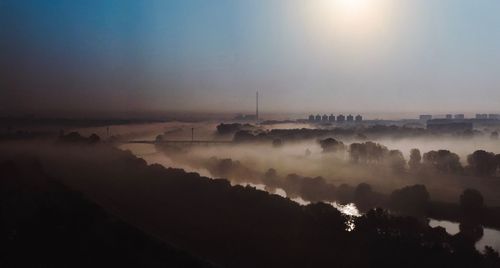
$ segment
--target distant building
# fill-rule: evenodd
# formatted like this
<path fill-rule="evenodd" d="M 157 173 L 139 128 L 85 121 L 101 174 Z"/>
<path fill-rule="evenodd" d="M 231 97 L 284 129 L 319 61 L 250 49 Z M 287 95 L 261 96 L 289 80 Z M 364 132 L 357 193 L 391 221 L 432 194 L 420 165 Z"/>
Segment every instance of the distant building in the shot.
<path fill-rule="evenodd" d="M 457 121 L 446 119 L 434 119 L 432 120 L 428 120 L 427 123 L 427 129 L 436 131 L 449 132 L 458 132 L 469 131 L 473 130 L 473 124 L 470 122 Z"/>
<path fill-rule="evenodd" d="M 488 115 L 486 114 L 476 114 L 476 119 L 488 119 Z"/>
<path fill-rule="evenodd" d="M 451 114 L 446 114 L 446 119 L 452 119 L 453 117 L 453 115 Z"/>
<path fill-rule="evenodd" d="M 432 120 L 432 115 L 421 115 L 420 114 L 419 119 L 423 121 Z"/>
<path fill-rule="evenodd" d="M 317 122 L 320 122 L 321 121 L 321 117 L 318 113 L 315 118 L 316 123 Z"/>
<path fill-rule="evenodd" d="M 315 116 L 313 115 L 309 115 L 309 117 L 308 121 L 313 122 L 315 121 Z"/>
<path fill-rule="evenodd" d="M 465 119 L 465 115 L 463 114 L 455 114 L 454 117 L 456 119 Z"/>
<path fill-rule="evenodd" d="M 354 120 L 354 118 L 350 113 L 347 117 L 347 121 L 349 122 L 353 122 Z"/>
<path fill-rule="evenodd" d="M 500 119 L 500 114 L 489 114 L 488 117 L 490 119 L 496 120 Z"/>
<path fill-rule="evenodd" d="M 328 120 L 328 117 L 325 113 L 322 117 L 322 121 L 325 122 L 329 121 Z"/>
<path fill-rule="evenodd" d="M 361 115 L 357 115 L 355 118 L 355 121 L 358 122 L 362 122 L 363 121 L 363 117 Z"/>
<path fill-rule="evenodd" d="M 335 122 L 336 120 L 334 119 L 336 119 L 334 115 L 332 113 L 329 117 L 328 121 L 331 122 Z"/>
<path fill-rule="evenodd" d="M 337 116 L 337 122 L 341 123 L 345 121 L 345 116 L 341 114 Z"/>

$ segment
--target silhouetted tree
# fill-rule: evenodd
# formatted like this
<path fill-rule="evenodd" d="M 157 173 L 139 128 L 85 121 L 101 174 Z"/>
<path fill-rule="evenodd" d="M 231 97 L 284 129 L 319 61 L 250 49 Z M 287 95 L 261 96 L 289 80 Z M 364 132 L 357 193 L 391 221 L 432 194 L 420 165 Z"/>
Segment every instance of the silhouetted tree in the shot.
<path fill-rule="evenodd" d="M 323 153 L 336 152 L 341 151 L 345 149 L 345 144 L 340 141 L 335 140 L 337 139 L 330 138 L 326 138 L 328 139 L 320 140 L 319 142 L 322 149 L 323 149 Z"/>
<path fill-rule="evenodd" d="M 419 170 L 419 169 L 421 165 L 422 157 L 420 151 L 421 150 L 414 148 L 416 149 L 412 149 L 410 153 L 410 159 L 408 162 L 408 163 L 410 170 L 415 171 Z"/>
<path fill-rule="evenodd" d="M 477 242 L 483 235 L 484 230 L 481 225 L 483 213 L 484 200 L 480 192 L 474 189 L 466 189 L 460 196 L 459 202 L 462 215 L 459 227 L 461 235 L 466 239 L 473 241 L 473 243 Z"/>
<path fill-rule="evenodd" d="M 100 141 L 100 137 L 94 133 L 95 134 L 92 134 L 89 138 L 89 142 L 92 143 L 98 143 Z"/>
<path fill-rule="evenodd" d="M 341 203 L 347 203 L 352 202 L 354 193 L 354 191 L 353 187 L 347 184 L 344 183 L 337 187 L 336 194 L 337 200 Z"/>
<path fill-rule="evenodd" d="M 495 161 L 497 166 L 497 170 L 500 169 L 500 154 L 496 154 L 495 157 Z"/>
<path fill-rule="evenodd" d="M 360 141 L 364 141 L 368 140 L 368 138 L 365 134 L 361 133 L 357 133 L 355 137 L 356 140 Z"/>
<path fill-rule="evenodd" d="M 498 140 L 499 138 L 499 133 L 496 131 L 495 131 L 491 133 L 490 138 L 494 140 Z"/>
<path fill-rule="evenodd" d="M 160 142 L 164 139 L 164 135 L 157 135 L 155 139 L 156 142 Z"/>
<path fill-rule="evenodd" d="M 354 201 L 358 207 L 360 209 L 363 211 L 367 210 L 371 205 L 371 204 L 373 197 L 373 192 L 372 188 L 369 184 L 365 183 L 362 183 L 358 185 L 354 191 Z"/>
<path fill-rule="evenodd" d="M 269 168 L 264 175 L 263 182 L 266 186 L 266 190 L 273 192 L 278 188 L 280 187 L 280 184 L 279 177 L 276 170 L 272 168 Z"/>
<path fill-rule="evenodd" d="M 398 172 L 399 173 L 404 171 L 406 167 L 406 162 L 403 155 L 401 151 L 397 150 L 390 150 L 387 158 L 390 166 L 394 172 Z"/>
<path fill-rule="evenodd" d="M 482 212 L 484 204 L 484 200 L 482 194 L 478 191 L 474 189 L 466 189 L 460 196 L 460 197 L 459 201 L 461 210 L 465 218 L 469 218 L 476 217 L 480 216 Z"/>
<path fill-rule="evenodd" d="M 370 141 L 363 143 L 351 143 L 349 152 L 351 160 L 356 163 L 358 162 L 371 163 L 377 163 L 381 162 L 388 153 L 388 149 L 384 146 L 377 143 L 371 142 Z"/>
<path fill-rule="evenodd" d="M 493 175 L 496 171 L 498 166 L 496 161 L 495 154 L 482 150 L 478 150 L 473 153 L 467 157 L 467 161 L 470 167 L 477 175 L 482 176 L 489 176 Z"/>
<path fill-rule="evenodd" d="M 283 146 L 283 143 L 281 139 L 274 139 L 272 143 L 273 145 L 273 147 L 278 148 Z"/>
<path fill-rule="evenodd" d="M 300 192 L 300 196 L 306 200 L 312 202 L 320 202 L 334 200 L 335 186 L 332 184 L 327 184 L 324 178 L 320 177 L 313 178 L 304 178 L 301 182 Z"/>
<path fill-rule="evenodd" d="M 440 150 L 436 151 L 432 151 L 428 152 L 423 155 L 423 164 L 434 169 L 437 171 L 444 173 L 460 173 L 463 169 L 460 163 L 458 155 L 447 150 Z"/>
<path fill-rule="evenodd" d="M 498 263 L 498 262 L 500 259 L 499 253 L 489 246 L 486 246 L 484 250 L 484 253 L 485 263 L 484 267 L 490 267 L 492 268 L 499 264 Z"/>
<path fill-rule="evenodd" d="M 467 189 L 460 195 L 459 204 L 460 202 L 461 216 L 459 228 L 460 230 L 460 235 L 464 237 L 464 239 L 471 241 L 473 243 L 477 243 L 483 235 L 484 229 L 481 224 L 483 215 L 483 211 L 484 201 L 482 196 L 480 192 L 474 189 Z"/>
<path fill-rule="evenodd" d="M 397 211 L 410 215 L 421 216 L 425 215 L 426 210 L 430 197 L 428 191 L 424 185 L 415 185 L 413 186 L 408 186 L 393 192 L 390 197 L 390 207 Z"/>
<path fill-rule="evenodd" d="M 248 124 L 241 124 L 239 123 L 227 124 L 222 123 L 217 126 L 217 133 L 221 135 L 226 135 L 235 133 L 239 131 L 244 130 L 250 131 L 256 128 L 255 126 Z"/>
<path fill-rule="evenodd" d="M 87 138 L 82 136 L 77 132 L 72 132 L 66 135 L 59 136 L 58 140 L 59 142 L 68 143 L 76 143 L 83 144 L 87 143 L 94 144 L 99 142 L 100 141 L 100 137 L 98 135 L 94 134 L 91 135 Z"/>

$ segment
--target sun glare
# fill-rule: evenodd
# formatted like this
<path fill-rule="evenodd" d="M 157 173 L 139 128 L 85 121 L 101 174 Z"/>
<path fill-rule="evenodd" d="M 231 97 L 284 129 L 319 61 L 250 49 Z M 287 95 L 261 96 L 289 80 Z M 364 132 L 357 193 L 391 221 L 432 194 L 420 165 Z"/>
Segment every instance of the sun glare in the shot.
<path fill-rule="evenodd" d="M 369 0 L 330 0 L 334 6 L 334 8 L 338 8 L 338 12 L 343 12 L 350 15 L 354 15 L 359 14 L 365 12 L 366 9 L 369 8 L 373 1 Z"/>
<path fill-rule="evenodd" d="M 387 24 L 387 19 L 390 8 L 390 0 L 311 0 L 313 9 L 311 15 L 316 22 L 317 28 L 327 30 L 322 33 L 326 34 L 328 31 L 343 35 L 365 36 L 370 36 L 384 29 Z"/>

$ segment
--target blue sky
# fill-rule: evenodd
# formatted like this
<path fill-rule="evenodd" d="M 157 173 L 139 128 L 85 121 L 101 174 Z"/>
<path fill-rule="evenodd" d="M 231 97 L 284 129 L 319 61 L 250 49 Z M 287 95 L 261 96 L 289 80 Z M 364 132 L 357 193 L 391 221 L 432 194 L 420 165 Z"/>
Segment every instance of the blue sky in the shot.
<path fill-rule="evenodd" d="M 240 111 L 253 110 L 253 96 L 257 88 L 263 96 L 263 108 L 271 112 L 437 112 L 500 112 L 499 68 L 500 64 L 500 2 L 495 0 L 354 0 L 370 2 L 369 16 L 358 10 L 339 10 L 337 5 L 313 4 L 317 2 L 350 0 L 176 0 L 154 1 L 110 0 L 23 0 L 0 0 L 0 105 L 7 111 L 87 110 L 146 111 L 151 110 Z"/>

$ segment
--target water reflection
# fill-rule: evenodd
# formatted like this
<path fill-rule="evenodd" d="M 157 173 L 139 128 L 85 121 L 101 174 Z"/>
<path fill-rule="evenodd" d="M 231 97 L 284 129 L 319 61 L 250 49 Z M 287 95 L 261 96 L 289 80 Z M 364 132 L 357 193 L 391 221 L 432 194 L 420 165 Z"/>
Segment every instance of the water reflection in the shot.
<path fill-rule="evenodd" d="M 482 251 L 484 250 L 485 246 L 489 246 L 498 251 L 500 251 L 500 231 L 494 229 L 488 228 L 484 228 L 483 235 L 479 241 L 475 245 L 477 250 Z M 458 223 L 447 221 L 442 221 L 430 219 L 429 226 L 434 227 L 440 226 L 446 229 L 447 233 L 453 235 L 457 234 L 460 230 L 460 224 Z"/>
<path fill-rule="evenodd" d="M 340 204 L 336 202 L 326 202 L 338 210 L 347 217 L 347 231 L 353 231 L 355 228 L 355 218 L 362 216 L 358 209 L 354 203 L 350 203 L 345 205 Z M 261 184 L 244 183 L 240 185 L 254 187 L 254 188 L 265 191 L 266 188 L 265 185 Z M 307 205 L 312 202 L 307 201 L 300 197 L 291 198 L 289 199 L 301 205 Z M 283 189 L 278 188 L 272 193 L 285 198 L 289 198 Z"/>
<path fill-rule="evenodd" d="M 346 225 L 347 223 L 347 228 L 346 230 L 350 232 L 354 230 L 355 228 L 355 219 L 358 217 L 362 216 L 358 209 L 354 203 L 350 203 L 345 205 L 338 204 L 337 202 L 331 202 L 330 204 L 334 207 L 336 208 L 342 213 L 347 216 L 348 219 Z"/>

